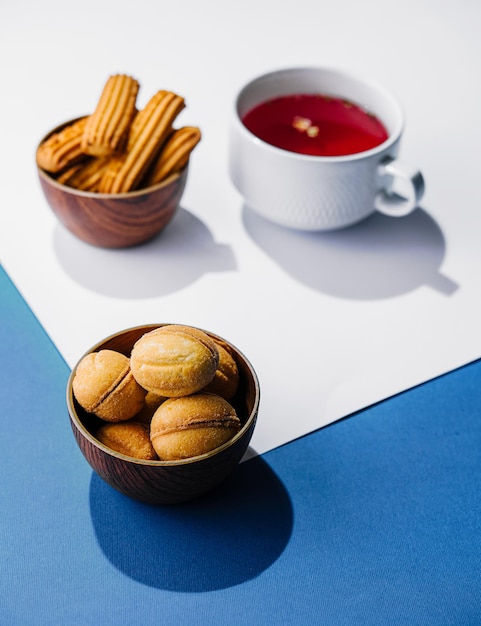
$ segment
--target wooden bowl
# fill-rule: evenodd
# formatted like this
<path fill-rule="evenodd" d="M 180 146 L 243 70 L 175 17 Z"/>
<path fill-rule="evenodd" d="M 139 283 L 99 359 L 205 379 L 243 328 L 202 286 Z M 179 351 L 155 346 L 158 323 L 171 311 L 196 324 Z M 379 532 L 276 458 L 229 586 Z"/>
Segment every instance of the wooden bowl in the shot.
<path fill-rule="evenodd" d="M 66 398 L 73 433 L 82 453 L 95 472 L 105 481 L 120 492 L 137 500 L 154 504 L 169 504 L 191 500 L 207 492 L 228 476 L 246 452 L 256 424 L 260 397 L 260 389 L 257 376 L 252 366 L 243 354 L 229 342 L 205 330 L 213 338 L 227 344 L 234 354 L 240 374 L 240 383 L 236 395 L 230 402 L 234 406 L 242 424 L 241 430 L 229 441 L 216 449 L 200 456 L 174 461 L 150 461 L 138 460 L 116 452 L 99 442 L 94 434 L 101 421 L 81 408 L 73 395 L 72 385 L 78 363 L 73 369 L 68 381 Z M 86 354 L 104 349 L 115 350 L 129 356 L 134 343 L 145 333 L 166 324 L 158 324 L 131 328 L 112 335 L 93 346 Z"/>
<path fill-rule="evenodd" d="M 121 194 L 104 194 L 80 191 L 59 183 L 47 172 L 37 167 L 40 184 L 49 206 L 62 224 L 73 234 L 80 239 L 94 246 L 109 248 L 125 248 L 141 244 L 151 239 L 164 229 L 173 217 L 179 205 L 187 181 L 188 165 L 184 169 L 158 184 L 148 188 Z M 42 139 L 41 143 L 52 134 L 76 120 L 72 120 L 55 128 Z"/>

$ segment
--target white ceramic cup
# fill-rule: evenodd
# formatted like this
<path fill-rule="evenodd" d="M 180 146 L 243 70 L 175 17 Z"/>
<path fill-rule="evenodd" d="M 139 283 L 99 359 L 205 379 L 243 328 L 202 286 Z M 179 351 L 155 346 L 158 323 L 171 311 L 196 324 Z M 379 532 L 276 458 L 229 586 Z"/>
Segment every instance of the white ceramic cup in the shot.
<path fill-rule="evenodd" d="M 420 171 L 398 160 L 399 143 L 404 129 L 404 115 L 401 107 L 395 98 L 382 87 L 342 71 L 325 68 L 291 68 L 272 72 L 256 78 L 243 87 L 235 101 L 235 108 L 229 134 L 229 174 L 234 185 L 243 197 L 246 205 L 271 221 L 294 229 L 315 231 L 337 229 L 356 223 L 376 211 L 395 217 L 407 215 L 416 208 L 424 192 L 424 181 Z M 348 100 L 365 108 L 383 123 L 388 133 L 388 139 L 373 149 L 345 156 L 328 157 L 304 155 L 278 148 L 263 141 L 250 132 L 242 122 L 243 116 L 256 105 L 279 95 L 318 93 Z"/>

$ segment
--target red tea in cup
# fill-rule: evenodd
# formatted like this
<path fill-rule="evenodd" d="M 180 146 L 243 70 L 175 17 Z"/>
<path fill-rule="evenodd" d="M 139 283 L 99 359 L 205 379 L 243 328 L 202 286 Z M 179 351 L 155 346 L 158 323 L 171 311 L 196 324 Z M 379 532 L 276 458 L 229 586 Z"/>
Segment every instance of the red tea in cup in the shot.
<path fill-rule="evenodd" d="M 388 137 L 388 133 L 379 119 L 357 104 L 341 98 L 327 96 L 320 94 L 296 94 L 277 97 L 263 102 L 252 109 L 243 116 L 242 121 L 248 130 L 265 142 L 285 150 L 308 155 L 325 157 L 351 155 L 369 150 L 383 143 Z"/>

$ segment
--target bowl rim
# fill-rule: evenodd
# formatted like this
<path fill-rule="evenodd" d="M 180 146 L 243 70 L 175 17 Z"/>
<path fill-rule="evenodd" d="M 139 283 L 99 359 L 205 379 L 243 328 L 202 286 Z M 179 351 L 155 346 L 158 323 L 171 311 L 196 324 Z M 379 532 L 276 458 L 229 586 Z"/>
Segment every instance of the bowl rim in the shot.
<path fill-rule="evenodd" d="M 172 467 L 188 465 L 202 461 L 217 455 L 232 446 L 243 437 L 256 421 L 260 402 L 260 384 L 256 373 L 250 361 L 234 344 L 222 337 L 204 329 L 186 324 L 181 325 L 188 326 L 201 330 L 214 339 L 218 339 L 234 349 L 236 353 L 243 359 L 253 379 L 255 392 L 254 404 L 245 422 L 237 433 L 225 443 L 201 455 L 175 460 L 149 460 L 139 459 L 118 452 L 101 443 L 84 425 L 78 416 L 75 404 L 72 384 L 78 366 L 83 358 L 89 354 L 96 351 L 104 344 L 120 335 L 147 328 L 146 332 L 165 326 L 180 323 L 168 322 L 144 324 L 127 328 L 111 334 L 97 342 L 80 357 L 72 368 L 66 387 L 66 401 L 69 415 L 79 432 L 93 445 L 110 456 L 131 464 L 155 467 Z"/>
<path fill-rule="evenodd" d="M 58 182 L 52 174 L 41 168 L 35 160 L 37 170 L 39 177 L 43 179 L 50 185 L 66 193 L 76 196 L 86 198 L 95 198 L 103 200 L 130 199 L 150 194 L 168 186 L 187 173 L 189 162 L 180 170 L 172 174 L 157 184 L 128 192 L 116 193 L 104 193 L 80 190 Z M 46 133 L 38 143 L 35 153 L 43 142 L 55 133 L 60 131 L 67 126 L 89 115 L 80 115 L 78 117 L 65 121 Z"/>

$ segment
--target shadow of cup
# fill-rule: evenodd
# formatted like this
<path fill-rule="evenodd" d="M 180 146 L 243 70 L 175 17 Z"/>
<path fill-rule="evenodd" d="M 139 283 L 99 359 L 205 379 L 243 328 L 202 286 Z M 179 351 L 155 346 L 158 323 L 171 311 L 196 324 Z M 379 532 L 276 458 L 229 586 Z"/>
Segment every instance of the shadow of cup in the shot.
<path fill-rule="evenodd" d="M 439 271 L 445 254 L 445 241 L 442 232 L 434 219 L 421 209 L 400 219 L 388 217 L 377 213 L 352 227 L 330 232 L 320 233 L 294 231 L 271 223 L 258 215 L 248 207 L 243 206 L 243 221 L 245 229 L 254 242 L 261 248 L 281 267 L 296 280 L 320 292 L 341 298 L 357 300 L 370 300 L 390 298 L 410 292 L 422 286 L 429 286 L 446 295 L 451 295 L 459 286 Z"/>

